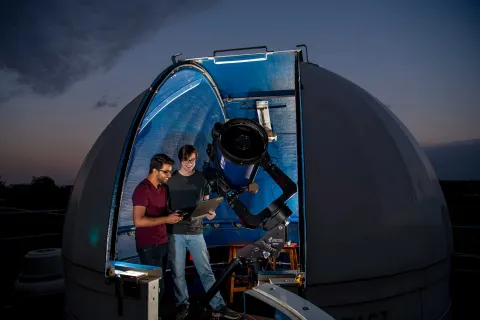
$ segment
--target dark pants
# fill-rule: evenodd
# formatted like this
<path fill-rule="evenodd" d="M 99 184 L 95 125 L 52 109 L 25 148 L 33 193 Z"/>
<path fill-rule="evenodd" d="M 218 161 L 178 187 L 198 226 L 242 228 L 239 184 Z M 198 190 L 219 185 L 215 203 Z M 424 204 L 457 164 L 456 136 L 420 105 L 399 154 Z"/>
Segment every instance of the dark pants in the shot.
<path fill-rule="evenodd" d="M 141 248 L 137 248 L 137 252 L 139 256 L 140 262 L 143 265 L 160 266 L 162 269 L 161 279 L 159 281 L 159 288 L 158 303 L 160 308 L 160 303 L 162 298 L 165 291 L 165 282 L 164 278 L 167 264 L 168 242 L 163 244 L 158 244 L 145 247 Z"/>

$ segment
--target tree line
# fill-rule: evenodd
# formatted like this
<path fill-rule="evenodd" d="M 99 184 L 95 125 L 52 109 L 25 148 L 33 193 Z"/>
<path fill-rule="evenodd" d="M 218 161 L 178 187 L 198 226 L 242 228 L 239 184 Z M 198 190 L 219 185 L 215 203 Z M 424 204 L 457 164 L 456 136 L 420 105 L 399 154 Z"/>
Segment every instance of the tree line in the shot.
<path fill-rule="evenodd" d="M 32 177 L 31 184 L 9 184 L 0 177 L 0 211 L 11 210 L 63 210 L 67 208 L 72 186 L 57 186 L 54 180 L 47 176 Z"/>

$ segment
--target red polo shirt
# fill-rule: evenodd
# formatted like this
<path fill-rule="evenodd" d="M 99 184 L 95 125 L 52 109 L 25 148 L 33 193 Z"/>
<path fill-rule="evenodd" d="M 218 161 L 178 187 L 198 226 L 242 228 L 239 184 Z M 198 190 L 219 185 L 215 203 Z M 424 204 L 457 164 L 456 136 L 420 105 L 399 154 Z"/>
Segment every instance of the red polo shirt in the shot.
<path fill-rule="evenodd" d="M 132 196 L 133 206 L 141 206 L 146 207 L 146 216 L 152 217 L 167 216 L 167 192 L 166 187 L 161 185 L 155 186 L 147 179 L 144 179 L 136 188 Z M 166 243 L 168 242 L 168 238 L 165 224 L 161 224 L 153 227 L 137 227 L 135 233 L 136 244 L 137 248 L 141 248 L 152 245 Z"/>

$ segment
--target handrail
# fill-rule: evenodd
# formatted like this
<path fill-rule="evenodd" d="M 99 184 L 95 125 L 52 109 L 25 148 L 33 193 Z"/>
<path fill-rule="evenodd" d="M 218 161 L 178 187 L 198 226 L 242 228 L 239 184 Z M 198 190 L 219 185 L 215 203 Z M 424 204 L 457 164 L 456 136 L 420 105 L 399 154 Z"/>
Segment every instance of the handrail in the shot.
<path fill-rule="evenodd" d="M 480 230 L 480 225 L 462 226 L 464 225 L 460 226 L 458 225 L 454 225 L 453 224 L 452 229 L 471 229 Z"/>
<path fill-rule="evenodd" d="M 217 53 L 229 52 L 238 51 L 243 51 L 261 49 L 265 49 L 265 53 L 267 53 L 269 52 L 267 46 L 254 46 L 252 47 L 245 47 L 229 49 L 214 50 L 213 55 L 213 57 L 217 57 Z"/>
<path fill-rule="evenodd" d="M 212 221 L 206 222 L 204 224 L 204 230 L 210 231 L 211 230 L 223 231 L 228 230 L 239 230 L 239 229 L 251 231 L 258 231 L 245 228 L 238 220 L 214 220 L 216 221 Z M 126 225 L 124 226 L 120 226 L 117 231 L 117 235 L 121 235 L 130 233 L 135 231 L 135 229 L 136 229 L 134 225 Z M 227 225 L 225 224 L 229 224 L 233 226 L 228 228 L 226 227 L 220 227 L 220 225 Z M 219 225 L 218 227 L 209 227 L 213 225 Z"/>
<path fill-rule="evenodd" d="M 0 207 L 0 208 L 12 210 L 10 211 L 0 211 L 0 215 L 3 214 L 17 214 L 36 213 L 53 213 L 58 214 L 56 213 L 61 213 L 65 214 L 66 212 L 66 210 L 61 210 L 57 209 L 53 210 L 36 210 L 20 209 L 12 208 Z"/>

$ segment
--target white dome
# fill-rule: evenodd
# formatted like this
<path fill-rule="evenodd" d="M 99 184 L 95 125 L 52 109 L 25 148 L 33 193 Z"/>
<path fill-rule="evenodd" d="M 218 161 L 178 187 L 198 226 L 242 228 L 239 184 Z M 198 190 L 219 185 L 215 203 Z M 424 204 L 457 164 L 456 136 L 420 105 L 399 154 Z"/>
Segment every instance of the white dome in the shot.
<path fill-rule="evenodd" d="M 123 170 L 120 166 L 124 151 L 125 143 L 142 99 L 145 95 L 146 90 L 129 103 L 112 121 L 102 133 L 92 147 L 84 161 L 77 175 L 71 195 L 64 224 L 63 249 L 63 254 L 69 263 L 98 272 L 104 275 L 107 258 L 111 253 L 108 239 L 112 233 L 113 217 L 111 213 L 116 204 L 111 202 L 116 198 L 115 194 L 119 170 Z"/>
<path fill-rule="evenodd" d="M 351 82 L 331 72 L 312 64 L 301 64 L 303 139 L 305 174 L 305 226 L 307 299 L 335 316 L 361 316 L 366 320 L 370 313 L 385 311 L 405 316 L 397 319 L 420 319 L 419 307 L 424 303 L 423 319 L 437 319 L 448 307 L 450 298 L 449 285 L 450 256 L 452 252 L 451 228 L 447 208 L 439 183 L 429 162 L 413 137 L 392 112 L 367 92 Z M 387 298 L 394 299 L 385 306 Z"/>
<path fill-rule="evenodd" d="M 282 79 L 271 75 L 269 81 L 260 79 L 268 73 L 243 73 L 244 68 L 232 69 L 233 65 L 216 63 L 212 58 L 183 61 L 183 65 L 194 64 L 218 86 L 220 92 L 231 90 L 240 79 L 257 79 L 256 92 L 267 91 L 264 86 L 283 92 L 293 91 L 295 96 L 288 98 L 286 112 L 294 113 L 278 126 L 304 134 L 277 146 L 285 149 L 285 162 L 295 162 L 293 179 L 298 180 L 299 192 L 294 207 L 294 214 L 299 216 L 301 261 L 306 273 L 306 298 L 338 319 L 381 319 L 382 315 L 392 315 L 385 319 L 437 319 L 448 309 L 450 301 L 449 278 L 452 243 L 449 218 L 443 194 L 431 166 L 411 134 L 385 106 L 361 88 L 334 73 L 309 63 L 298 62 L 300 51 L 271 53 L 274 68 L 269 65 L 272 75 L 285 65 L 289 67 Z M 76 318 L 89 319 L 94 309 L 96 317 L 114 318 L 115 286 L 105 284 L 105 271 L 115 258 L 111 244 L 115 239 L 121 195 L 133 141 L 131 137 L 138 131 L 148 104 L 167 75 L 178 66 L 173 65 L 163 72 L 149 90 L 144 91 L 121 111 L 100 136 L 87 156 L 77 176 L 67 212 L 64 229 L 63 252 L 66 262 L 67 305 Z M 229 78 L 229 70 L 235 71 L 235 81 Z M 104 307 L 100 307 L 99 299 L 103 299 Z M 301 91 L 296 80 L 300 79 Z"/>

